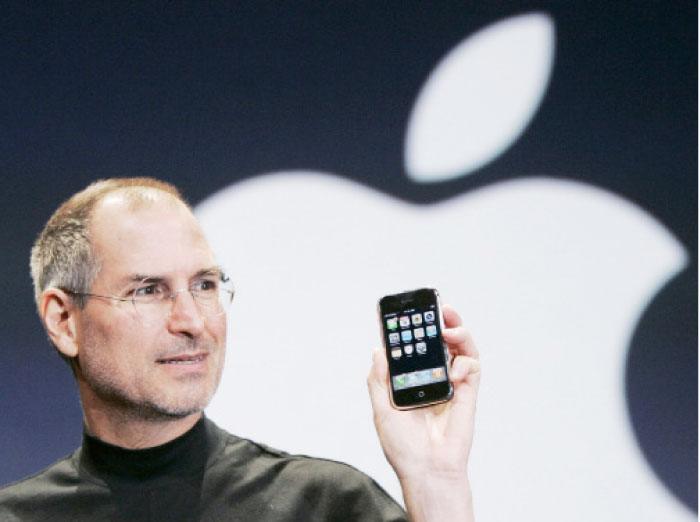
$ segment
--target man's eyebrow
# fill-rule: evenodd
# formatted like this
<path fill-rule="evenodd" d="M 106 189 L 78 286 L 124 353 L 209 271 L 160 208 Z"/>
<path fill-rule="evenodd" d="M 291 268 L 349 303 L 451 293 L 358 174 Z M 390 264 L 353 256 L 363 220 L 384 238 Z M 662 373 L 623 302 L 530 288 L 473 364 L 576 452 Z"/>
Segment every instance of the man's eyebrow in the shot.
<path fill-rule="evenodd" d="M 222 267 L 218 266 L 212 266 L 200 270 L 192 277 L 197 277 L 207 275 L 222 275 L 225 273 Z"/>
<path fill-rule="evenodd" d="M 168 277 L 159 275 L 149 275 L 137 273 L 127 277 L 127 282 L 132 283 L 139 283 L 145 281 L 156 283 L 167 282 Z M 194 278 L 209 275 L 223 275 L 224 271 L 222 267 L 218 266 L 211 266 L 199 270 L 193 274 L 190 278 Z"/>
<path fill-rule="evenodd" d="M 166 278 L 162 276 L 147 275 L 141 274 L 134 274 L 128 277 L 127 282 L 139 283 L 145 281 L 157 283 L 162 282 L 166 280 Z"/>

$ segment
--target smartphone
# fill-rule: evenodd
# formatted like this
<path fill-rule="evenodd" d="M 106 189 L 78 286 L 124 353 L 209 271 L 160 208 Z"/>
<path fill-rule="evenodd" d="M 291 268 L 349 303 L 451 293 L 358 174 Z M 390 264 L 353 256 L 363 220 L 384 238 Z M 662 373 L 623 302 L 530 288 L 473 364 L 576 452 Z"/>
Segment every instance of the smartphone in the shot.
<path fill-rule="evenodd" d="M 442 337 L 444 325 L 440 305 L 438 292 L 431 288 L 422 288 L 416 290 L 385 296 L 380 299 L 378 305 L 382 334 L 389 370 L 389 387 L 392 404 L 398 409 L 410 409 L 445 402 L 452 398 L 453 390 L 448 374 L 449 353 Z"/>

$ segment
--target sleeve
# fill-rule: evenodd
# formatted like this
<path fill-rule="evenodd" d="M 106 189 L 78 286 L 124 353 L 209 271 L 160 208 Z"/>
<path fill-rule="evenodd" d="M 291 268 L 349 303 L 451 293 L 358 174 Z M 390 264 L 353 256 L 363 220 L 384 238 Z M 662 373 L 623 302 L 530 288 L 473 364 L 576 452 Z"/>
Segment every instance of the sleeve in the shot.
<path fill-rule="evenodd" d="M 361 521 L 376 522 L 408 522 L 408 516 L 401 506 L 382 488 L 373 479 L 349 465 L 326 460 L 315 460 L 304 463 L 311 468 L 305 470 L 301 473 L 309 478 L 298 493 L 301 497 L 297 506 L 313 506 L 313 510 L 304 514 L 304 518 L 294 518 L 298 520 L 331 521 L 336 522 L 356 522 Z"/>

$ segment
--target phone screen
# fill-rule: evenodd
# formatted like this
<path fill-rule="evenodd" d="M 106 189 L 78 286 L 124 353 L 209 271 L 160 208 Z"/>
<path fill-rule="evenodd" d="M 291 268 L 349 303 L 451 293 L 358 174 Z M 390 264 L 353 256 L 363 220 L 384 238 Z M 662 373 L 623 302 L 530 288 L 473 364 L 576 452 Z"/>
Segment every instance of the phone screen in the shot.
<path fill-rule="evenodd" d="M 452 388 L 448 378 L 444 343 L 442 339 L 442 323 L 437 292 L 431 289 L 421 289 L 416 291 L 386 296 L 380 300 L 380 312 L 385 345 L 389 364 L 390 384 L 394 404 L 398 407 L 411 407 L 430 404 L 447 400 L 451 397 Z"/>

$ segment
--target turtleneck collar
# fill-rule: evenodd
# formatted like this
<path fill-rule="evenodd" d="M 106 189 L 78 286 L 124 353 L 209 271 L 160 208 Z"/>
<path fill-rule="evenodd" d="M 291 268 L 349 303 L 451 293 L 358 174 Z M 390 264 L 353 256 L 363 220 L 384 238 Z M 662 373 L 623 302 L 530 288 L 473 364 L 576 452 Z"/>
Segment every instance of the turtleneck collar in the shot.
<path fill-rule="evenodd" d="M 209 459 L 223 447 L 224 443 L 223 433 L 210 421 L 203 416 L 189 431 L 179 437 L 160 446 L 144 449 L 127 449 L 107 443 L 84 432 L 82 448 L 78 457 L 79 468 L 95 479 L 109 483 L 136 484 L 164 479 L 175 476 L 182 477 L 186 475 L 203 471 Z"/>

